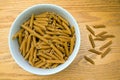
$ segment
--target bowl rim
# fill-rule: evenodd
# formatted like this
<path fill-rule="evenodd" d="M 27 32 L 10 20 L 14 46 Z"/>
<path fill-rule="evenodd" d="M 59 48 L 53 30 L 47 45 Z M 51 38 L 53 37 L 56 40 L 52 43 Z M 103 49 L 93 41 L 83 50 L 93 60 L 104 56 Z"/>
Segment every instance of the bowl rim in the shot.
<path fill-rule="evenodd" d="M 77 22 L 73 16 L 66 10 L 60 6 L 53 4 L 39 4 L 35 5 L 34 5 L 30 7 L 29 7 L 24 10 L 19 14 L 18 15 L 13 22 L 10 28 L 8 39 L 8 42 L 10 53 L 17 64 L 23 69 L 28 72 L 33 73 L 31 74 L 42 75 L 49 75 L 57 73 L 63 70 L 69 66 L 73 61 L 77 55 L 79 51 L 81 43 L 81 39 L 80 36 L 81 38 L 80 31 L 80 30 Z M 12 37 L 11 33 L 14 27 L 13 27 L 16 22 L 19 18 L 21 15 L 22 17 L 22 14 L 26 12 L 27 11 L 28 11 L 33 8 L 37 7 L 41 7 L 42 6 L 50 6 L 58 8 L 61 10 L 62 10 L 66 13 L 74 20 L 77 25 L 76 29 L 77 27 L 77 33 L 76 38 L 77 36 L 76 40 L 77 38 L 77 44 L 75 46 L 77 45 L 76 50 L 78 50 L 74 52 L 76 52 L 74 56 L 73 55 L 73 60 L 72 58 L 71 61 L 68 62 L 66 66 L 54 72 L 48 73 L 38 73 L 31 71 L 28 69 L 27 69 L 22 65 L 21 65 L 14 55 L 14 54 L 11 47 L 11 41 L 10 37 Z M 73 52 L 71 53 L 73 54 Z M 75 48 L 74 49 L 75 51 Z"/>

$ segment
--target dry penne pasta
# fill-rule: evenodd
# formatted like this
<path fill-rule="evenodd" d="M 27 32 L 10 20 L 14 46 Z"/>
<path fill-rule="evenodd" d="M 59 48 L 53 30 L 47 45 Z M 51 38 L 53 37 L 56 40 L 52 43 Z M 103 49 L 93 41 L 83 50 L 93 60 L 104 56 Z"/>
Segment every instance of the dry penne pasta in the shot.
<path fill-rule="evenodd" d="M 35 26 L 34 27 L 35 31 L 39 33 L 41 34 L 39 35 L 44 35 L 44 33 L 39 27 Z"/>
<path fill-rule="evenodd" d="M 101 58 L 104 58 L 111 50 L 111 48 L 107 48 L 101 56 Z"/>
<path fill-rule="evenodd" d="M 12 37 L 13 39 L 17 38 L 18 42 L 20 47 L 19 48 L 21 53 L 25 60 L 27 60 L 30 65 L 34 67 L 41 68 L 54 68 L 65 62 L 69 57 L 72 52 L 73 52 L 75 44 L 76 38 L 75 33 L 74 26 L 71 27 L 71 26 L 67 20 L 60 16 L 52 12 L 46 12 L 36 15 L 33 13 L 30 18 L 21 24 L 21 27 L 19 31 Z"/>
<path fill-rule="evenodd" d="M 40 56 L 38 56 L 40 60 L 42 60 L 44 63 L 46 60 L 44 57 Z"/>
<path fill-rule="evenodd" d="M 58 59 L 55 55 L 51 53 L 47 53 L 47 55 L 51 57 L 52 59 L 56 59 L 57 60 Z"/>
<path fill-rule="evenodd" d="M 95 35 L 95 33 L 87 24 L 86 26 L 87 30 L 93 35 Z"/>
<path fill-rule="evenodd" d="M 112 41 L 108 41 L 108 42 L 101 46 L 99 49 L 102 50 L 112 44 Z"/>
<path fill-rule="evenodd" d="M 45 12 L 38 15 L 35 15 L 35 18 L 45 18 L 49 16 L 48 14 L 50 13 L 47 12 Z"/>
<path fill-rule="evenodd" d="M 84 56 L 85 60 L 86 60 L 92 64 L 95 64 L 95 62 L 90 58 L 86 56 Z"/>
<path fill-rule="evenodd" d="M 102 35 L 100 36 L 105 39 L 108 38 L 112 38 L 116 36 L 113 35 Z"/>
<path fill-rule="evenodd" d="M 95 25 L 92 27 L 97 28 L 105 28 L 107 26 L 100 24 L 102 25 Z"/>
<path fill-rule="evenodd" d="M 66 61 L 62 60 L 46 60 L 47 63 L 64 63 Z"/>
<path fill-rule="evenodd" d="M 104 41 L 106 39 L 101 37 L 97 37 L 93 39 L 95 40 Z"/>
<path fill-rule="evenodd" d="M 30 34 L 28 37 L 28 38 L 26 50 L 27 53 L 30 48 L 31 36 Z"/>
<path fill-rule="evenodd" d="M 96 37 L 101 36 L 107 33 L 106 31 L 103 31 L 99 33 L 96 35 Z"/>
<path fill-rule="evenodd" d="M 39 68 L 47 63 L 41 61 L 37 64 L 35 64 L 35 67 L 38 67 Z"/>
<path fill-rule="evenodd" d="M 58 18 L 63 22 L 68 25 L 69 25 L 69 22 L 60 16 L 58 14 Z"/>
<path fill-rule="evenodd" d="M 94 49 L 95 45 L 94 40 L 93 41 L 92 35 L 89 35 L 89 39 L 92 46 Z"/>
<path fill-rule="evenodd" d="M 45 26 L 35 21 L 34 22 L 33 21 L 34 25 L 39 27 L 43 30 L 46 30 Z"/>
<path fill-rule="evenodd" d="M 52 65 L 52 68 L 54 68 L 58 66 L 60 64 L 56 63 Z"/>
<path fill-rule="evenodd" d="M 75 30 L 73 26 L 69 29 L 71 29 L 71 33 L 74 34 L 75 32 Z"/>
<path fill-rule="evenodd" d="M 88 49 L 90 50 L 87 50 L 91 52 L 99 55 L 103 53 L 94 49 Z"/>
<path fill-rule="evenodd" d="M 72 52 L 74 47 L 75 41 L 75 37 L 74 34 L 70 42 L 70 55 Z"/>
<path fill-rule="evenodd" d="M 57 54 L 62 58 L 63 58 L 63 55 L 61 51 L 56 48 L 53 44 L 50 44 L 50 45 Z"/>
<path fill-rule="evenodd" d="M 35 18 L 36 20 L 43 21 L 48 21 L 48 18 Z"/>
<path fill-rule="evenodd" d="M 47 59 L 53 59 L 51 57 L 45 54 L 41 53 L 37 54 Z"/>
<path fill-rule="evenodd" d="M 14 35 L 13 35 L 12 39 L 14 39 L 18 37 L 19 37 L 20 32 L 22 35 L 22 33 L 24 30 L 25 29 L 21 29 Z"/>
<path fill-rule="evenodd" d="M 30 20 L 27 20 L 24 24 L 25 26 L 29 26 Z"/>
<path fill-rule="evenodd" d="M 66 56 L 69 56 L 68 47 L 67 42 L 65 42 L 64 45 Z"/>
<path fill-rule="evenodd" d="M 30 28 L 32 28 L 34 19 L 34 14 L 32 14 L 30 21 Z"/>
<path fill-rule="evenodd" d="M 71 33 L 70 29 L 63 21 L 62 23 L 62 24 L 64 27 L 69 33 L 70 35 Z"/>

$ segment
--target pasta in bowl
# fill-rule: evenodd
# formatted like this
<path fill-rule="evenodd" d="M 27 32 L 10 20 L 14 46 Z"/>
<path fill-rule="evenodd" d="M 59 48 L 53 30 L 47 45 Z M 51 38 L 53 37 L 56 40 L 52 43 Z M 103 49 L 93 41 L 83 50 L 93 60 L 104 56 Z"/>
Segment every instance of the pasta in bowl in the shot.
<path fill-rule="evenodd" d="M 39 4 L 41 5 L 36 5 L 29 8 L 22 12 L 16 19 L 12 25 L 11 29 L 10 30 L 9 41 L 9 45 L 10 51 L 17 64 L 25 70 L 34 74 L 43 75 L 48 75 L 56 73 L 64 69 L 69 65 L 70 65 L 76 56 L 79 50 L 80 42 L 80 37 L 79 28 L 77 23 L 70 13 L 69 13 L 64 9 L 58 6 L 50 4 Z"/>

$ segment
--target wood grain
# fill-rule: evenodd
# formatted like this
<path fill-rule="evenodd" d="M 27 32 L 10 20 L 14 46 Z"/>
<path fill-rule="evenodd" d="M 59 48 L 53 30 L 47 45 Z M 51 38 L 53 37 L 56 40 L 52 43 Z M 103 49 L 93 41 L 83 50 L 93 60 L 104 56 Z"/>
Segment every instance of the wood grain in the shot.
<path fill-rule="evenodd" d="M 0 80 L 120 80 L 120 35 L 119 37 L 120 31 L 120 0 L 62 0 L 58 1 L 54 0 L 0 0 L 0 48 Z M 18 66 L 13 59 L 10 54 L 8 46 L 8 36 L 10 27 L 12 23 L 20 12 L 29 7 L 36 4 L 41 4 L 43 3 L 47 3 L 59 5 L 67 10 L 74 16 L 77 21 L 78 22 L 81 33 L 81 46 L 79 52 L 77 56 L 71 65 L 66 69 L 56 74 L 48 76 L 40 76 L 34 75 L 25 71 Z M 113 43 L 111 46 L 112 51 L 104 58 L 102 59 L 98 56 L 94 55 L 87 51 L 91 48 L 88 37 L 89 32 L 86 29 L 85 25 L 93 25 L 95 24 L 103 24 L 107 26 L 105 29 L 94 29 L 96 34 L 97 33 L 101 32 L 99 31 L 104 31 L 104 30 L 111 34 L 115 35 L 115 38 L 112 39 Z M 91 65 L 83 59 L 84 54 L 85 55 L 92 57 L 96 63 L 95 65 Z M 106 42 L 98 42 L 96 41 L 97 47 Z"/>

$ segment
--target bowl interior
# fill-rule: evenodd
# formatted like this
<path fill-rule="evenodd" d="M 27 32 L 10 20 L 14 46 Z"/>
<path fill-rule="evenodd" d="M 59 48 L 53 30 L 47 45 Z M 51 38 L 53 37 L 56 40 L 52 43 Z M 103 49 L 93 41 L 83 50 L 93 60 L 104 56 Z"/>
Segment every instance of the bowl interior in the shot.
<path fill-rule="evenodd" d="M 29 8 L 24 11 L 17 17 L 12 25 L 11 30 L 10 28 L 9 41 L 9 45 L 10 51 L 12 55 L 12 56 L 20 67 L 21 67 L 25 70 L 34 74 L 43 75 L 47 75 L 56 73 L 66 68 L 73 60 L 77 54 L 79 49 L 80 43 L 80 37 L 79 28 L 77 23 L 70 13 L 69 13 L 64 9 L 58 6 L 50 4 L 42 4 L 40 5 L 36 5 Z M 51 69 L 43 69 L 37 68 L 30 66 L 26 60 L 25 61 L 21 54 L 19 50 L 19 46 L 17 40 L 15 39 L 16 40 L 12 40 L 12 36 L 20 29 L 20 25 L 29 18 L 30 18 L 30 17 L 32 13 L 37 14 L 39 14 L 43 12 L 54 12 L 65 18 L 68 22 L 69 20 L 70 25 L 71 25 L 75 27 L 76 41 L 75 46 L 73 52 L 65 63 L 55 68 Z"/>

